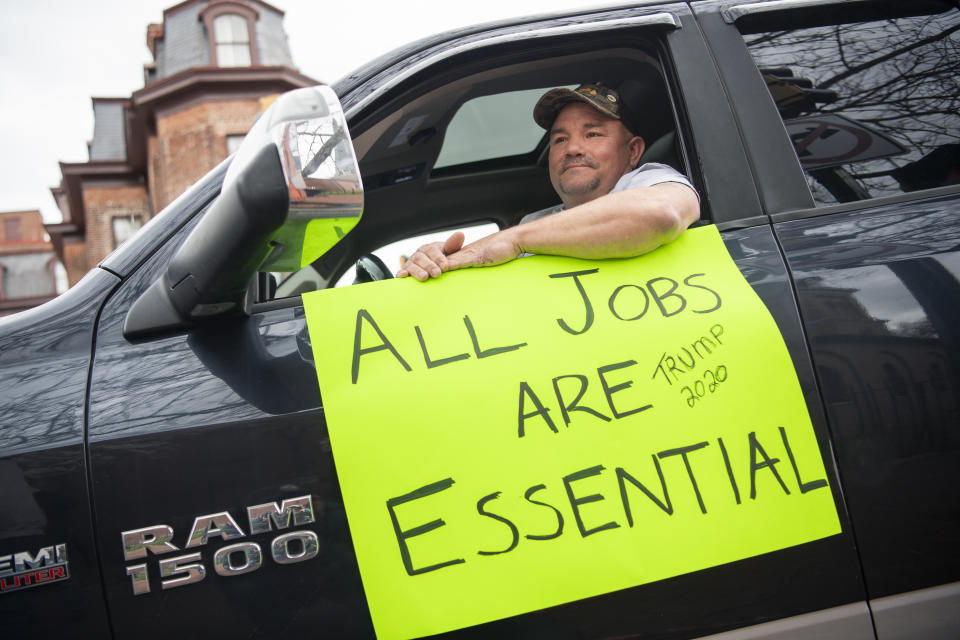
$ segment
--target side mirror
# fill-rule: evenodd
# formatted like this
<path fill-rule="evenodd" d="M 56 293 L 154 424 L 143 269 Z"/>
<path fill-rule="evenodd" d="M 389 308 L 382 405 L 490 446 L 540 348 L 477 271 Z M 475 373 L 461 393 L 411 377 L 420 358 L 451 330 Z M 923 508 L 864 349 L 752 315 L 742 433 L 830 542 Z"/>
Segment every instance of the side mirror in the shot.
<path fill-rule="evenodd" d="M 258 270 L 295 271 L 320 257 L 356 225 L 363 211 L 363 192 L 358 166 L 341 106 L 330 87 L 320 86 L 285 93 L 263 114 L 245 138 L 225 176 L 220 195 L 174 255 L 163 275 L 132 305 L 124 323 L 124 336 L 130 339 L 189 328 L 211 318 L 243 314 L 248 286 Z"/>

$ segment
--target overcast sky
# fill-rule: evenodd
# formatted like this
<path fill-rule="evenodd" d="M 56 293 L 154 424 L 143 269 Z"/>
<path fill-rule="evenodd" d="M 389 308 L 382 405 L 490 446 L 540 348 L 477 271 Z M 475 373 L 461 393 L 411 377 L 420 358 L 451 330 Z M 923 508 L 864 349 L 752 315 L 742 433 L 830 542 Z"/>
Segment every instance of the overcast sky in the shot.
<path fill-rule="evenodd" d="M 0 211 L 40 209 L 48 223 L 59 221 L 61 216 L 48 189 L 60 182 L 58 162 L 87 162 L 86 144 L 94 133 L 91 97 L 126 97 L 143 86 L 142 67 L 152 59 L 145 43 L 147 23 L 161 23 L 163 9 L 177 4 L 176 0 L 32 0 L 28 2 L 3 0 L 0 19 Z M 622 4 L 592 0 L 485 0 L 461 3 L 454 0 L 396 1 L 374 0 L 279 0 L 270 3 L 285 11 L 284 23 L 295 63 L 305 75 L 331 83 L 354 68 L 390 50 L 421 37 L 481 22 L 567 9 Z"/>

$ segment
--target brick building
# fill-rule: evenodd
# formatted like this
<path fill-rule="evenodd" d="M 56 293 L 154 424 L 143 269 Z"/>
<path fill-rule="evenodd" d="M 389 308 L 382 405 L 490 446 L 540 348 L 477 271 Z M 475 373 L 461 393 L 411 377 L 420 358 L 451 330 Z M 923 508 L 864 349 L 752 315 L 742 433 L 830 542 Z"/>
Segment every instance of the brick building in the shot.
<path fill-rule="evenodd" d="M 57 261 L 52 244 L 46 240 L 41 214 L 38 210 L 24 211 L 0 212 L 0 316 L 8 315 L 44 303 L 57 295 L 56 277 Z"/>
<path fill-rule="evenodd" d="M 263 97 L 317 83 L 295 69 L 282 23 L 283 11 L 259 0 L 188 0 L 164 10 L 162 23 L 148 25 L 145 39 L 154 61 L 144 66 L 144 86 L 126 98 L 93 98 L 94 134 L 88 145 L 89 162 L 60 164 L 62 180 L 52 191 L 64 221 L 46 225 L 53 247 L 66 269 L 69 286 L 73 284 L 132 233 L 234 150 L 261 110 Z"/>

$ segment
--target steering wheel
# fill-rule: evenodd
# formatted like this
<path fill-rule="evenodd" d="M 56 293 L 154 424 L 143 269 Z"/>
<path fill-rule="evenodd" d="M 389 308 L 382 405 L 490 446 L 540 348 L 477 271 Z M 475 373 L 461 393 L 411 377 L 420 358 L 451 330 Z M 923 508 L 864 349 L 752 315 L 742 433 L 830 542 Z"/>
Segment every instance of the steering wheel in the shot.
<path fill-rule="evenodd" d="M 355 267 L 356 277 L 355 275 L 354 284 L 383 280 L 393 278 L 393 275 L 382 260 L 374 254 L 363 254 L 357 261 Z"/>

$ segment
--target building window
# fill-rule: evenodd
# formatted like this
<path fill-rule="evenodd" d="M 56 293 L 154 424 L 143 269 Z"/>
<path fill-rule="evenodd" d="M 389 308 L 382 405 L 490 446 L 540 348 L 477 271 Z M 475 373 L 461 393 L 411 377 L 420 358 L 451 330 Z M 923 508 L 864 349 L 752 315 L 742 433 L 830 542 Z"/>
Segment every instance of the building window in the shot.
<path fill-rule="evenodd" d="M 4 256 L 0 262 L 0 298 L 8 299 L 25 298 L 55 295 L 54 281 L 51 277 L 50 264 L 53 257 L 49 251 L 22 253 Z"/>
<path fill-rule="evenodd" d="M 226 136 L 226 146 L 228 155 L 235 153 L 239 148 L 245 137 L 245 134 L 230 134 Z"/>
<path fill-rule="evenodd" d="M 18 242 L 22 240 L 22 235 L 21 220 L 18 218 L 8 218 L 4 220 L 4 242 L 9 243 Z"/>
<path fill-rule="evenodd" d="M 112 220 L 112 229 L 113 233 L 114 247 L 117 247 L 129 238 L 135 234 L 138 229 L 143 225 L 140 215 L 127 215 L 125 216 L 115 216 Z"/>
<path fill-rule="evenodd" d="M 256 8 L 244 0 L 211 0 L 201 12 L 199 16 L 203 23 L 206 31 L 211 63 L 221 67 L 259 66 L 258 48 L 255 35 L 259 14 Z"/>
<path fill-rule="evenodd" d="M 239 15 L 228 13 L 216 16 L 213 21 L 216 58 L 218 66 L 225 67 L 251 66 L 250 46 L 250 38 L 247 19 Z"/>

